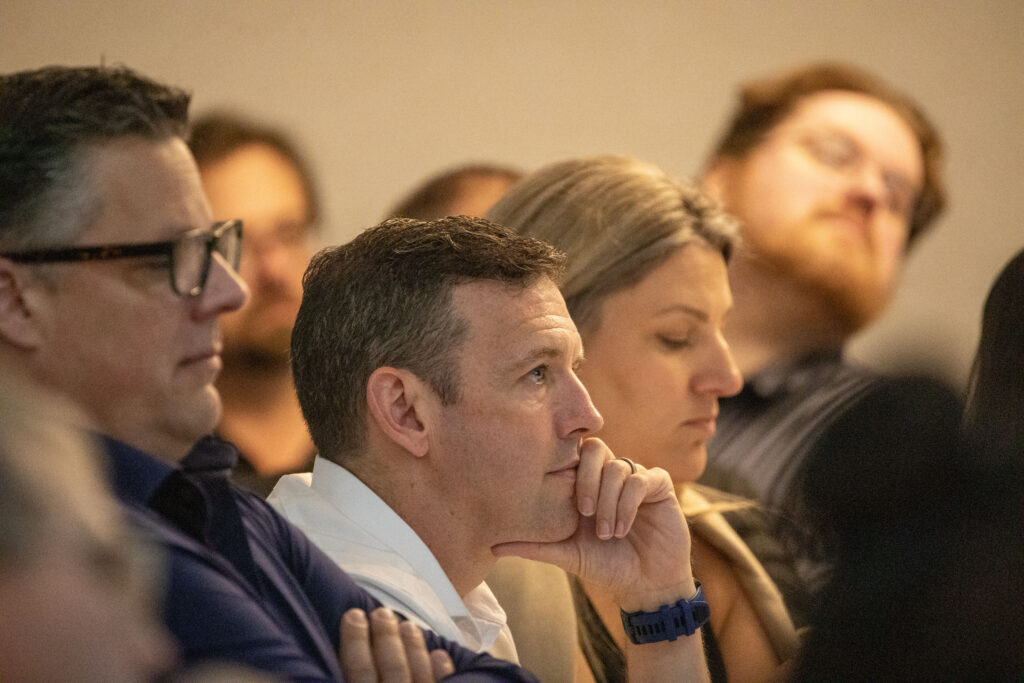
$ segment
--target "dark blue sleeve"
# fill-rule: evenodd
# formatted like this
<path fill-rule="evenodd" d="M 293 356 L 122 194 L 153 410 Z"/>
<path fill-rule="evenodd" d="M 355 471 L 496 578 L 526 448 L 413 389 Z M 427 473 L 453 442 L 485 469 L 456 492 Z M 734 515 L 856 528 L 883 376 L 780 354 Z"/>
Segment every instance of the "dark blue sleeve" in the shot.
<path fill-rule="evenodd" d="M 444 679 L 446 681 L 458 681 L 462 683 L 484 683 L 490 681 L 498 681 L 536 683 L 537 679 L 531 673 L 508 661 L 495 658 L 487 654 L 474 652 L 448 640 L 430 631 L 423 631 L 428 650 L 443 649 L 448 651 L 455 665 L 456 673 Z"/>
<path fill-rule="evenodd" d="M 340 680 L 336 662 L 314 656 L 300 634 L 283 623 L 281 617 L 271 609 L 265 609 L 260 599 L 227 561 L 181 535 L 145 510 L 128 507 L 129 519 L 152 541 L 160 547 L 165 565 L 166 589 L 163 614 L 165 624 L 178 643 L 182 662 L 186 666 L 206 661 L 220 661 L 237 663 L 292 680 L 321 683 Z"/>
<path fill-rule="evenodd" d="M 273 516 L 271 523 L 277 528 L 273 535 L 282 542 L 279 551 L 292 568 L 292 572 L 300 582 L 310 601 L 317 611 L 336 651 L 339 646 L 341 616 L 349 609 L 357 607 L 369 612 L 381 605 L 378 601 L 357 584 L 299 530 L 261 500 L 255 498 L 255 503 L 264 506 Z M 513 663 L 469 650 L 430 631 L 424 631 L 428 650 L 445 649 L 451 656 L 457 672 L 444 680 L 469 683 L 503 681 L 536 682 L 536 677 Z"/>
<path fill-rule="evenodd" d="M 319 682 L 337 680 L 338 673 L 327 668 L 303 649 L 294 634 L 282 628 L 273 615 L 259 608 L 259 604 L 236 583 L 215 571 L 210 571 L 199 562 L 178 558 L 171 561 L 176 565 L 171 574 L 168 595 L 164 610 L 165 622 L 178 641 L 185 663 L 193 663 L 211 660 L 236 662 L 295 681 Z"/>

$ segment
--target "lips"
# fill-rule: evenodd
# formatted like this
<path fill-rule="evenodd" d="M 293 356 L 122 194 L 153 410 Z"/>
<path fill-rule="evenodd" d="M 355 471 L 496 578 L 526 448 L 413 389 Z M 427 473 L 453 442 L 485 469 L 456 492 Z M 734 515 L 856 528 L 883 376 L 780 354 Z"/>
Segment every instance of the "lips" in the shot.
<path fill-rule="evenodd" d="M 578 457 L 571 462 L 564 466 L 548 472 L 547 474 L 555 475 L 559 475 L 572 473 L 574 475 L 580 463 Z"/>
<path fill-rule="evenodd" d="M 684 422 L 684 426 L 703 432 L 709 437 L 713 436 L 716 431 L 716 416 L 714 415 L 707 416 L 691 419 Z"/>
<path fill-rule="evenodd" d="M 831 223 L 836 224 L 845 230 L 855 234 L 860 237 L 866 240 L 870 235 L 869 222 L 867 217 L 860 213 L 856 213 L 847 211 L 832 211 L 824 214 L 824 218 Z"/>
<path fill-rule="evenodd" d="M 188 355 L 182 360 L 182 364 L 185 365 L 196 363 L 211 362 L 215 362 L 219 365 L 220 361 L 220 357 L 222 349 L 220 343 L 213 347 Z"/>

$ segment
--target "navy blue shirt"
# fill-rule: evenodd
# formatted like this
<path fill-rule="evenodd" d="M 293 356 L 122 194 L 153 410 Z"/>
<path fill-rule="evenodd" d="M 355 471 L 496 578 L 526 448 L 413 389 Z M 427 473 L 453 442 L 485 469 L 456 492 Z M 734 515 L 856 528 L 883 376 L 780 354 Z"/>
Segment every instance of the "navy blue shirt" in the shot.
<path fill-rule="evenodd" d="M 200 442 L 179 469 L 118 441 L 104 439 L 111 459 L 113 488 L 132 520 L 164 550 L 168 571 L 163 620 L 180 645 L 185 664 L 213 660 L 237 662 L 296 681 L 343 681 L 337 660 L 341 615 L 351 607 L 373 610 L 380 605 L 302 534 L 261 499 L 230 484 L 226 479 L 237 453 L 229 443 L 208 437 Z M 458 673 L 448 680 L 469 681 L 536 681 L 533 676 L 513 664 L 468 650 L 427 630 L 427 649 L 445 648 L 451 655 Z"/>

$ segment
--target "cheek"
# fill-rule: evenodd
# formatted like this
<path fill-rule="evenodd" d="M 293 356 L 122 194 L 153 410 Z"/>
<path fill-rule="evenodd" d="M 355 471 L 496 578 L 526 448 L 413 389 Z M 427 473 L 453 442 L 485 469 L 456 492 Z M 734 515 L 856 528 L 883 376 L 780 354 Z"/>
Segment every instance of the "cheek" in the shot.
<path fill-rule="evenodd" d="M 100 391 L 99 399 L 111 400 L 123 395 L 126 390 L 139 388 L 131 384 L 143 380 L 153 339 L 140 340 L 138 320 L 133 318 L 126 310 L 101 310 L 83 303 L 79 309 L 66 309 L 60 327 L 54 330 L 50 367 L 63 369 L 58 371 L 66 381 L 93 387 Z"/>
<path fill-rule="evenodd" d="M 831 186 L 820 172 L 812 173 L 805 170 L 797 162 L 772 165 L 763 163 L 753 168 L 744 178 L 735 211 L 743 221 L 744 236 L 755 243 L 778 242 L 788 242 L 787 230 L 812 212 L 816 204 L 829 195 Z"/>
<path fill-rule="evenodd" d="M 301 295 L 301 281 L 312 255 L 308 250 L 304 249 L 290 257 L 290 267 L 291 277 L 289 281 L 296 287 Z"/>
<path fill-rule="evenodd" d="M 623 456 L 627 452 L 640 453 L 645 446 L 662 440 L 671 426 L 671 416 L 677 414 L 684 400 L 685 384 L 681 385 L 672 369 L 648 356 L 647 358 L 637 357 L 641 362 L 631 366 L 619 361 L 609 372 L 594 372 L 590 380 L 583 378 L 595 405 L 604 418 L 604 426 L 598 435 L 606 441 L 613 450 Z"/>
<path fill-rule="evenodd" d="M 892 220 L 887 220 L 881 223 L 878 232 L 877 245 L 879 269 L 879 274 L 882 279 L 890 288 L 896 279 L 905 254 L 907 238 L 907 229 L 900 221 Z"/>
<path fill-rule="evenodd" d="M 239 261 L 238 274 L 248 284 L 254 283 L 258 274 L 257 259 L 253 254 L 247 254 L 243 246 L 242 254 Z"/>
<path fill-rule="evenodd" d="M 618 365 L 611 365 L 602 359 L 594 362 L 589 361 L 584 370 L 579 373 L 580 379 L 587 391 L 595 407 L 605 420 L 600 433 L 604 439 L 607 434 L 616 432 L 623 419 L 623 413 L 627 413 L 636 393 L 630 374 Z"/>
<path fill-rule="evenodd" d="M 482 409 L 494 399 L 463 396 L 460 403 L 474 408 L 457 407 L 445 409 L 440 419 L 443 428 L 438 433 L 435 451 L 445 454 L 446 477 L 461 482 L 466 491 L 484 492 L 497 481 L 502 481 L 502 472 L 514 472 L 523 465 L 519 456 L 530 435 L 513 415 Z"/>
<path fill-rule="evenodd" d="M 178 348 L 176 341 L 178 337 L 177 330 L 168 318 L 149 316 L 148 320 L 142 315 L 121 317 L 120 324 L 126 335 L 119 338 L 114 337 L 119 343 L 113 356 L 115 360 L 113 373 L 127 381 L 148 381 L 167 380 L 173 375 L 177 360 L 172 349 Z"/>

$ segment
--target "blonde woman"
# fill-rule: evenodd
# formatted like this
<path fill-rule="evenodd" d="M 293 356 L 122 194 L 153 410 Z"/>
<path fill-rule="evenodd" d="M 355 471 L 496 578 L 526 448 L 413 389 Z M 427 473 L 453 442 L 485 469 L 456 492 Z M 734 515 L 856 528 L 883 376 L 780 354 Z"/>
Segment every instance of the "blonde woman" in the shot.
<path fill-rule="evenodd" d="M 677 485 L 677 495 L 692 525 L 694 574 L 702 582 L 711 611 L 710 629 L 704 628 L 712 677 L 738 681 L 768 680 L 778 675 L 780 666 L 796 652 L 797 638 L 778 591 L 760 565 L 720 513 L 734 502 L 722 502 L 716 493 L 692 485 L 706 466 L 706 444 L 714 434 L 718 397 L 736 394 L 743 384 L 721 330 L 732 305 L 726 266 L 735 238 L 735 225 L 696 189 L 673 180 L 656 167 L 629 158 L 601 157 L 555 163 L 525 178 L 488 213 L 489 218 L 531 236 L 545 240 L 568 253 L 568 266 L 561 290 L 583 339 L 586 359 L 579 372 L 605 422 L 598 434 L 618 456 L 667 470 Z M 621 652 L 625 639 L 618 611 L 600 585 L 572 582 L 581 649 L 577 653 L 576 680 L 622 681 Z M 522 647 L 531 641 L 517 634 L 522 660 L 529 665 L 532 657 Z M 511 590 L 527 598 L 537 590 L 533 586 Z M 505 571 L 503 585 L 518 573 Z"/>

